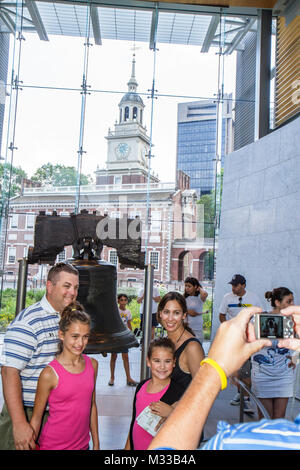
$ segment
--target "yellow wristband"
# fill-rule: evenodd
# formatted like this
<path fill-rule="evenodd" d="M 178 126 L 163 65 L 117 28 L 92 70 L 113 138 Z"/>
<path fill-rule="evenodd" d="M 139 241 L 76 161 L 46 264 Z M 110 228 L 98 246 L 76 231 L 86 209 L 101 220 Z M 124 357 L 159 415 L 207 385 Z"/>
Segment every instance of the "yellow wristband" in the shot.
<path fill-rule="evenodd" d="M 227 386 L 227 378 L 225 373 L 222 368 L 221 368 L 217 362 L 210 358 L 205 358 L 200 364 L 201 367 L 204 363 L 207 363 L 211 365 L 218 373 L 220 377 L 221 383 L 221 390 L 224 390 Z"/>

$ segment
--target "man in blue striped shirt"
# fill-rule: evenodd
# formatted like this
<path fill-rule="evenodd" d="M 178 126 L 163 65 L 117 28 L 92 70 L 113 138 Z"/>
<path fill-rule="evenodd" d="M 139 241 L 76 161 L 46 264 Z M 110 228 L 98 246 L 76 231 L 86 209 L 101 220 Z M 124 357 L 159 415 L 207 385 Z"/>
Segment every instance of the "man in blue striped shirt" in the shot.
<path fill-rule="evenodd" d="M 208 353 L 209 362 L 203 363 L 184 395 L 161 429 L 150 444 L 149 450 L 171 449 L 190 450 L 197 448 L 201 433 L 209 412 L 221 388 L 221 384 L 231 375 L 253 354 L 262 348 L 271 345 L 270 339 L 255 339 L 254 327 L 250 320 L 254 314 L 261 312 L 261 308 L 252 307 L 244 309 L 234 318 L 221 324 Z M 220 422 L 217 434 L 205 444 L 201 450 L 267 450 L 300 450 L 300 414 L 294 422 L 283 419 L 273 420 L 262 420 L 258 422 L 233 425 Z M 291 315 L 295 323 L 295 331 L 300 338 L 300 306 L 290 306 L 281 312 L 285 315 Z M 300 339 L 290 339 L 278 340 L 278 347 L 300 351 Z"/>
<path fill-rule="evenodd" d="M 0 417 L 0 450 L 26 450 L 34 447 L 35 436 L 29 422 L 34 404 L 37 382 L 40 374 L 43 369 L 54 357 L 57 351 L 58 341 L 58 327 L 60 315 L 64 308 L 76 299 L 79 285 L 78 271 L 71 265 L 63 263 L 58 263 L 49 270 L 46 286 L 46 294 L 40 301 L 20 312 L 9 326 L 5 334 L 2 355 L 0 359 L 3 386 L 4 404 Z"/>

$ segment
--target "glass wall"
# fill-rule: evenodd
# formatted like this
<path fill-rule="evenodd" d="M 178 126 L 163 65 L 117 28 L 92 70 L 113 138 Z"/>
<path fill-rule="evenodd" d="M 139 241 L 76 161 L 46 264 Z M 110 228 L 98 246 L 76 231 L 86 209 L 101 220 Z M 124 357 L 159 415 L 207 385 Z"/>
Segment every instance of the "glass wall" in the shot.
<path fill-rule="evenodd" d="M 253 95 L 245 96 L 242 79 L 236 72 L 237 58 L 246 60 L 248 34 L 255 37 L 255 17 L 236 16 L 208 11 L 204 13 L 188 7 L 188 12 L 162 9 L 105 6 L 97 7 L 89 1 L 62 3 L 35 2 L 40 22 L 29 21 L 30 13 L 20 0 L 7 12 L 2 9 L 2 19 L 9 14 L 14 21 L 9 32 L 4 22 L 1 35 L 9 39 L 7 75 L 4 79 L 6 96 L 3 102 L 2 170 L 1 233 L 1 326 L 3 330 L 15 314 L 14 305 L 20 260 L 35 243 L 34 234 L 36 216 L 41 212 L 66 217 L 83 210 L 117 219 L 127 216 L 131 218 L 139 217 L 142 222 L 142 250 L 145 254 L 145 262 L 153 264 L 155 280 L 162 294 L 170 290 L 184 291 L 184 279 L 188 276 L 196 277 L 210 295 L 204 306 L 204 337 L 209 340 L 217 252 L 223 166 L 227 155 L 237 147 L 235 130 L 245 114 L 238 115 L 241 106 L 247 106 L 246 117 L 253 121 Z M 135 296 L 144 284 L 144 270 L 131 267 L 121 269 L 116 249 L 104 244 L 101 257 L 117 267 L 119 288 Z M 32 302 L 43 293 L 49 263 L 29 264 L 27 287 L 27 302 Z M 57 256 L 58 261 L 73 258 L 73 246 L 68 244 Z M 136 313 L 134 325 L 138 326 L 139 318 L 137 305 L 132 305 Z M 236 101 L 236 89 L 240 100 Z"/>

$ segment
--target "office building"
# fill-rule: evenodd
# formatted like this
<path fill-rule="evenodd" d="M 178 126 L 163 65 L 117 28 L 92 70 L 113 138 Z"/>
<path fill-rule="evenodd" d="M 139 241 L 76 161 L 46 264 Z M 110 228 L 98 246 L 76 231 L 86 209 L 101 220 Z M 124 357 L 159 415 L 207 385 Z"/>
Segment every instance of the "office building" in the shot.
<path fill-rule="evenodd" d="M 196 190 L 199 196 L 210 193 L 215 188 L 215 170 L 217 127 L 217 105 L 215 101 L 211 100 L 202 100 L 195 102 L 179 103 L 178 108 L 177 131 L 177 161 L 176 168 L 183 171 L 190 176 L 190 180 L 191 188 Z M 222 110 L 223 119 L 222 126 L 222 144 L 221 157 L 223 161 L 225 155 L 231 152 L 232 138 L 232 103 L 231 96 L 225 95 Z"/>

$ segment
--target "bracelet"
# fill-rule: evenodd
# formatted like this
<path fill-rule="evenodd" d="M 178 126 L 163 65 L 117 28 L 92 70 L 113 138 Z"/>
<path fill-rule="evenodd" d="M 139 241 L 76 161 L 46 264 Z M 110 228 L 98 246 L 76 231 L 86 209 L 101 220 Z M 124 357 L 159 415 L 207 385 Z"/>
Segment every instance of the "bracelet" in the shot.
<path fill-rule="evenodd" d="M 207 357 L 200 363 L 200 367 L 201 366 L 205 363 L 207 363 L 211 365 L 218 373 L 220 377 L 221 383 L 221 390 L 224 390 L 227 386 L 227 378 L 225 373 L 218 363 L 212 359 Z"/>

